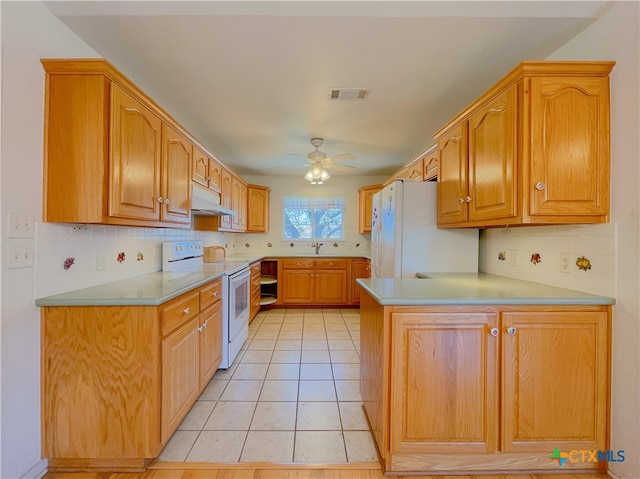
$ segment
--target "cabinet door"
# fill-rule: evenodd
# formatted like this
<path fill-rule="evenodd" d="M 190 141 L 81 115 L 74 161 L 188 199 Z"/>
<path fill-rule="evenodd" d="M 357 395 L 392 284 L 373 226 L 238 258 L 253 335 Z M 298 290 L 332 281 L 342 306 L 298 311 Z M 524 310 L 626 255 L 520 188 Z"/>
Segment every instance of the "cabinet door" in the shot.
<path fill-rule="evenodd" d="M 328 270 L 316 269 L 315 278 L 315 304 L 322 304 L 343 305 L 347 304 L 348 298 L 347 270 L 345 269 Z"/>
<path fill-rule="evenodd" d="M 167 125 L 163 123 L 163 149 L 162 168 L 163 186 L 162 190 L 164 201 L 162 206 L 161 221 L 185 224 L 191 223 L 191 178 L 192 144 L 183 136 Z"/>
<path fill-rule="evenodd" d="M 213 190 L 217 192 L 221 191 L 222 172 L 222 168 L 219 163 L 214 160 L 209 159 L 208 175 L 208 187 Z"/>
<path fill-rule="evenodd" d="M 439 171 L 439 152 L 437 148 L 435 150 L 426 156 L 423 160 L 423 175 L 424 181 L 432 180 L 438 177 Z"/>
<path fill-rule="evenodd" d="M 247 212 L 247 232 L 254 232 L 269 233 L 269 195 L 270 189 L 268 188 L 251 185 L 249 185 L 247 195 L 248 199 Z"/>
<path fill-rule="evenodd" d="M 608 367 L 607 362 L 608 351 L 607 312 L 516 312 L 503 314 L 503 330 L 502 335 L 504 356 L 503 369 L 504 394 L 502 407 L 503 419 L 503 452 L 548 452 L 557 447 L 563 450 L 606 450 L 606 435 Z M 507 328 L 513 328 L 511 334 L 507 333 Z"/>
<path fill-rule="evenodd" d="M 530 215 L 607 215 L 609 210 L 609 78 L 570 78 L 548 77 L 531 79 L 530 88 L 531 116 L 531 171 L 529 188 L 531 188 Z"/>
<path fill-rule="evenodd" d="M 372 213 L 373 195 L 382 189 L 382 185 L 374 185 L 365 187 L 359 189 L 359 233 L 370 233 L 372 230 Z"/>
<path fill-rule="evenodd" d="M 199 395 L 199 336 L 198 329 L 200 316 L 196 316 L 162 341 L 162 413 L 161 428 L 162 443 L 166 444 Z"/>
<path fill-rule="evenodd" d="M 238 224 L 238 231 L 246 231 L 247 227 L 247 206 L 248 202 L 247 193 L 247 185 L 241 182 L 240 182 L 239 204 L 236 210 L 239 219 Z"/>
<path fill-rule="evenodd" d="M 469 151 L 468 155 L 469 169 L 469 221 L 502 218 L 516 217 L 517 191 L 515 177 L 517 154 L 517 85 L 514 85 L 477 112 L 469 119 Z"/>
<path fill-rule="evenodd" d="M 438 145 L 440 157 L 440 168 L 438 180 L 438 224 L 462 223 L 467 220 L 467 166 L 467 124 L 465 123 L 452 129 L 438 141 Z"/>
<path fill-rule="evenodd" d="M 497 450 L 498 370 L 498 338 L 489 333 L 497 324 L 497 315 L 486 313 L 393 313 L 391 319 L 393 345 L 391 375 L 391 453 L 415 454 L 428 453 L 493 453 Z"/>
<path fill-rule="evenodd" d="M 199 368 L 200 373 L 199 386 L 200 392 L 204 389 L 215 373 L 219 366 L 222 358 L 222 301 L 218 301 L 200 314 L 199 337 L 199 359 L 200 363 Z"/>
<path fill-rule="evenodd" d="M 406 174 L 405 179 L 413 181 L 423 181 L 423 161 L 419 160 L 413 164 L 408 167 Z"/>
<path fill-rule="evenodd" d="M 282 269 L 282 279 L 281 302 L 284 304 L 312 304 L 314 291 L 314 269 L 308 269 L 292 270 Z"/>
<path fill-rule="evenodd" d="M 223 168 L 221 178 L 222 178 L 221 189 L 221 203 L 225 208 L 232 209 L 232 176 L 230 172 L 224 169 Z M 220 228 L 225 229 L 230 229 L 233 227 L 233 223 L 232 216 L 227 215 L 219 216 L 219 222 Z"/>
<path fill-rule="evenodd" d="M 193 160 L 192 177 L 192 181 L 205 187 L 209 187 L 209 166 L 210 160 L 207 155 L 198 148 L 194 146 L 193 149 Z"/>
<path fill-rule="evenodd" d="M 161 172 L 161 120 L 154 115 L 137 100 L 116 85 L 112 83 L 111 114 L 111 144 L 109 216 L 156 221 L 160 218 L 161 203 L 159 204 Z"/>
<path fill-rule="evenodd" d="M 363 259 L 353 259 L 351 265 L 351 295 L 350 300 L 351 304 L 360 304 L 360 297 L 361 287 L 356 283 L 356 279 L 361 278 L 370 278 L 370 271 L 369 260 Z"/>

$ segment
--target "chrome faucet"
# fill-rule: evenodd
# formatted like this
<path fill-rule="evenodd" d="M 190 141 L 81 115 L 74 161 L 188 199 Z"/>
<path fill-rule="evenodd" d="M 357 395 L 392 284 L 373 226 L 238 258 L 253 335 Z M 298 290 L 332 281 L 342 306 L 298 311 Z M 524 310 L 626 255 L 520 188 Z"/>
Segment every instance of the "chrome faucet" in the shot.
<path fill-rule="evenodd" d="M 323 243 L 316 243 L 313 245 L 315 248 L 315 254 L 319 254 L 319 250 L 322 245 L 323 247 Z"/>

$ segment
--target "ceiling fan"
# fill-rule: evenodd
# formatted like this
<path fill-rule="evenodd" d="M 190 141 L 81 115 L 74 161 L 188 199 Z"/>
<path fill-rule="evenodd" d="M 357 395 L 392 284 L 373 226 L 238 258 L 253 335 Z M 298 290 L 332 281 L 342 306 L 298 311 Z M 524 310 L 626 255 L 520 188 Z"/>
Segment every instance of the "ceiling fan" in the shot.
<path fill-rule="evenodd" d="M 349 153 L 345 153 L 328 158 L 325 152 L 318 150 L 324 141 L 322 138 L 312 138 L 310 143 L 314 146 L 315 150 L 309 153 L 306 158 L 311 163 L 312 167 L 317 166 L 327 169 L 342 171 L 349 171 L 355 168 L 354 166 L 338 164 L 347 161 L 354 160 L 355 156 Z"/>

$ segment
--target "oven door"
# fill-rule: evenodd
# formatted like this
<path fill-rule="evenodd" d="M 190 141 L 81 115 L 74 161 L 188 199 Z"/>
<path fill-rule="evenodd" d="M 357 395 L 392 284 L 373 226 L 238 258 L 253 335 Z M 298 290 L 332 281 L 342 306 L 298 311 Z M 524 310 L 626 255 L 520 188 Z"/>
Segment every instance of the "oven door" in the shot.
<path fill-rule="evenodd" d="M 229 359 L 230 364 L 234 360 L 248 336 L 248 327 L 250 311 L 250 271 L 248 268 L 239 271 L 229 276 L 229 287 L 228 291 L 229 301 L 228 305 Z"/>

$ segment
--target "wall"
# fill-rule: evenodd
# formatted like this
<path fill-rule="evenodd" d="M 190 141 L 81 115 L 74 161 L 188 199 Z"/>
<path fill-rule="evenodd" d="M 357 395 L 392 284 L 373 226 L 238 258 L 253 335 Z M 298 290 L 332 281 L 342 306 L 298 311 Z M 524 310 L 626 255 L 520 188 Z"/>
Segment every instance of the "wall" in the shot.
<path fill-rule="evenodd" d="M 39 477 L 45 472 L 46 462 L 40 459 L 40 344 L 39 311 L 34 302 L 35 298 L 161 270 L 161 243 L 166 240 L 201 239 L 207 245 L 234 244 L 236 235 L 165 229 L 46 224 L 41 222 L 44 94 L 44 73 L 39 58 L 98 57 L 96 53 L 55 18 L 41 2 L 2 2 L 0 3 L 2 27 L 2 93 L 1 114 L 2 118 L 0 218 L 2 226 L 1 283 L 11 287 L 3 287 L 0 305 L 1 357 L 0 439 L 2 446 L 0 454 L 0 478 Z M 6 244 L 15 242 L 30 245 L 35 255 L 35 267 L 7 269 Z M 10 213 L 26 216 L 34 221 L 33 234 L 19 234 L 27 238 L 7 239 Z M 74 258 L 73 266 L 66 270 L 62 267 L 67 258 Z M 117 262 L 119 252 L 125 252 L 126 261 Z M 142 253 L 142 260 L 138 261 L 138 253 Z"/>
<path fill-rule="evenodd" d="M 370 234 L 358 234 L 358 188 L 369 185 L 382 183 L 387 177 L 369 176 L 332 176 L 324 185 L 312 185 L 300 175 L 298 176 L 243 176 L 250 183 L 271 187 L 270 202 L 270 232 L 266 234 L 257 234 L 245 235 L 237 242 L 236 253 L 257 253 L 269 255 L 286 254 L 309 254 L 315 251 L 311 246 L 312 241 L 299 241 L 283 240 L 283 233 L 282 200 L 284 196 L 308 195 L 312 196 L 335 195 L 343 195 L 345 199 L 344 241 L 324 241 L 320 251 L 324 254 L 366 255 L 370 254 Z"/>
<path fill-rule="evenodd" d="M 550 59 L 563 60 L 570 59 L 613 60 L 617 62 L 611 74 L 611 128 L 612 190 L 611 224 L 595 226 L 514 228 L 509 233 L 502 230 L 487 230 L 483 236 L 484 250 L 483 267 L 486 271 L 615 297 L 617 301 L 614 309 L 612 347 L 611 449 L 627 451 L 625 462 L 610 464 L 609 471 L 612 476 L 633 479 L 640 478 L 640 347 L 640 299 L 638 293 L 640 289 L 640 228 L 638 220 L 640 197 L 638 185 L 640 178 L 640 146 L 638 136 L 640 130 L 638 86 L 640 82 L 640 39 L 639 35 L 640 15 L 639 2 L 616 2 L 604 16 L 553 54 Z M 584 255 L 592 259 L 593 267 L 588 271 L 577 270 L 574 259 Z M 564 255 L 569 257 L 570 273 L 560 272 L 560 262 Z M 533 252 L 540 252 L 543 261 L 534 267 L 528 260 Z M 507 261 L 498 261 L 497 256 L 500 250 L 507 251 Z M 510 264 L 514 251 L 517 255 L 517 267 Z"/>

